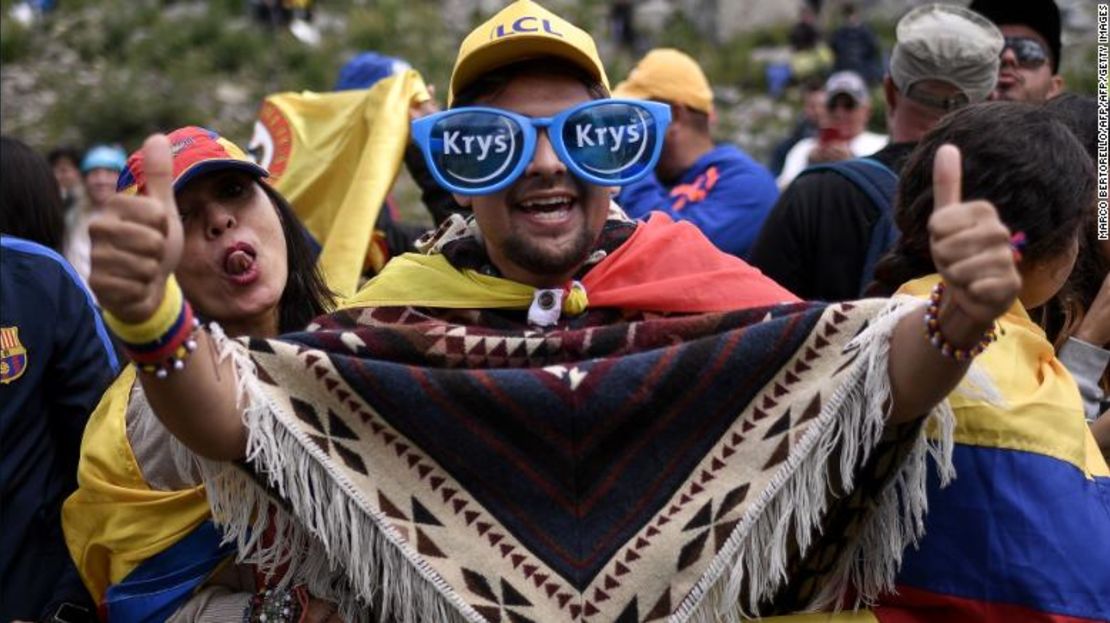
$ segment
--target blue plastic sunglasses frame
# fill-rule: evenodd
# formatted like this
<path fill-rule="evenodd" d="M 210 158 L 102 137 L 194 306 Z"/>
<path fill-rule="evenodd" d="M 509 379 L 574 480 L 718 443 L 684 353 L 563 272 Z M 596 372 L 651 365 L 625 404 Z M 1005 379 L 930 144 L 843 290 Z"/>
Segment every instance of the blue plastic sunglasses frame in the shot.
<path fill-rule="evenodd" d="M 669 105 L 650 101 L 627 99 L 600 99 L 573 106 L 552 117 L 531 117 L 492 107 L 462 107 L 440 112 L 412 122 L 412 137 L 420 149 L 433 176 L 443 188 L 460 195 L 485 195 L 500 191 L 517 180 L 534 158 L 539 127 L 544 129 L 557 156 L 573 175 L 589 183 L 602 186 L 621 186 L 638 180 L 653 170 L 661 152 L 664 131 L 671 119 Z M 503 166 L 492 174 L 467 185 L 454 183 L 442 169 L 436 157 L 445 147 L 443 138 L 432 136 L 439 126 L 455 117 L 477 113 L 484 113 L 499 117 L 499 121 L 507 122 L 506 128 L 519 132 L 522 138 L 520 156 L 510 153 Z M 614 105 L 624 105 L 630 107 L 629 114 L 636 114 L 643 125 L 645 150 L 629 162 L 610 171 L 596 169 L 592 171 L 574 155 L 586 150 L 567 148 L 564 138 L 565 125 L 577 116 L 593 109 Z M 507 172 L 502 169 L 511 166 Z"/>

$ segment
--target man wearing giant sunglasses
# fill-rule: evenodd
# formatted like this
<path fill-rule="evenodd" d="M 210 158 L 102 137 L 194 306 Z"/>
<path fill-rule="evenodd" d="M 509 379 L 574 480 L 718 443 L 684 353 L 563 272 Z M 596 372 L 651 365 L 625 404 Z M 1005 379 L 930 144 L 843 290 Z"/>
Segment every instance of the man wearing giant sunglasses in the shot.
<path fill-rule="evenodd" d="M 651 101 L 608 99 L 580 99 L 586 88 L 576 80 L 574 67 L 551 63 L 546 67 L 563 76 L 561 80 L 530 76 L 533 71 L 523 71 L 502 91 L 476 105 L 461 105 L 414 121 L 411 132 L 438 184 L 455 194 L 459 204 L 473 209 L 492 261 L 505 277 L 539 286 L 554 286 L 568 281 L 586 259 L 608 214 L 611 190 L 642 178 L 653 169 L 662 149 L 663 131 L 670 120 L 670 107 Z"/>
<path fill-rule="evenodd" d="M 1059 73 L 1061 42 L 1061 28 L 1059 12 L 1054 0 L 1030 0 L 1026 2 L 1013 2 L 1009 0 L 974 0 L 969 7 L 996 24 L 1005 37 L 1005 45 L 1000 57 L 999 78 L 991 99 L 1035 102 L 1045 102 L 1064 90 L 1064 81 Z"/>
<path fill-rule="evenodd" d="M 603 66 L 588 35 L 527 0 L 520 0 L 463 41 L 451 81 L 447 110 L 414 121 L 412 135 L 437 182 L 455 195 L 456 201 L 474 212 L 467 226 L 444 227 L 422 246 L 439 253 L 460 237 L 476 238 L 480 246 L 477 272 L 540 290 L 556 291 L 564 313 L 538 314 L 533 304 L 527 321 L 542 326 L 556 326 L 580 311 L 567 303 L 597 264 L 615 254 L 629 255 L 645 236 L 628 236 L 627 219 L 611 199 L 618 188 L 645 177 L 658 162 L 663 134 L 670 119 L 669 106 L 649 101 L 611 98 Z M 735 268 L 745 274 L 743 289 L 750 295 L 741 307 L 795 300 L 794 296 L 741 262 Z M 683 246 L 684 259 L 692 266 L 711 266 L 720 256 L 703 238 L 696 244 Z M 723 300 L 735 301 L 735 282 L 720 281 L 712 291 Z M 654 278 L 657 267 L 641 265 L 623 281 Z M 708 296 L 705 292 L 688 292 L 685 311 L 699 311 L 697 300 Z M 584 288 L 591 307 L 606 298 L 599 288 Z M 672 232 L 656 218 L 645 231 Z M 989 254 L 990 240 L 975 252 Z M 916 351 L 915 344 L 906 344 L 901 353 Z M 607 268 L 620 262 L 610 261 L 599 264 Z"/>
<path fill-rule="evenodd" d="M 481 332 L 493 329 L 482 320 L 494 317 L 498 327 L 521 321 L 526 309 L 529 331 L 561 340 L 548 354 L 561 364 L 544 369 L 575 388 L 574 408 L 533 402 L 544 388 L 521 383 L 512 397 L 514 409 L 538 427 L 575 422 L 613 396 L 633 402 L 641 414 L 626 420 L 623 406 L 585 422 L 567 437 L 574 466 L 577 439 L 587 439 L 582 466 L 608 455 L 591 431 L 626 425 L 610 444 L 622 449 L 669 418 L 670 407 L 650 393 L 658 386 L 675 398 L 690 392 L 717 400 L 753 381 L 746 375 L 731 377 L 735 386 L 723 391 L 698 384 L 721 362 L 739 358 L 764 372 L 779 365 L 762 361 L 773 345 L 744 351 L 742 342 L 692 356 L 689 381 L 670 387 L 666 367 L 644 364 L 627 385 L 612 375 L 596 382 L 598 369 L 647 359 L 635 344 L 620 347 L 620 357 L 595 359 L 584 369 L 573 363 L 581 329 L 591 344 L 603 334 L 652 331 L 641 313 L 668 324 L 683 318 L 718 326 L 723 317 L 708 313 L 760 309 L 756 315 L 769 318 L 785 308 L 775 304 L 796 298 L 736 257 L 722 253 L 688 223 L 672 223 L 667 215 L 655 214 L 645 223 L 630 223 L 609 199 L 613 190 L 651 172 L 659 153 L 670 107 L 650 102 L 609 98 L 605 73 L 589 36 L 534 3 L 520 0 L 502 11 L 464 40 L 452 77 L 448 110 L 413 122 L 412 133 L 434 177 L 473 212 L 473 221 L 448 223 L 426 242 L 427 257 L 398 257 L 357 297 L 362 305 L 408 304 L 429 308 L 462 308 Z M 931 251 L 949 290 L 936 296 L 937 319 L 915 304 L 900 318 L 868 317 L 890 330 L 872 342 L 889 346 L 889 359 L 869 365 L 873 381 L 894 387 L 885 406 L 879 392 L 861 389 L 861 401 L 873 401 L 888 425 L 911 421 L 943 399 L 966 371 L 966 353 L 946 358 L 943 343 L 926 339 L 923 323 L 972 344 L 1016 298 L 1018 281 L 1007 232 L 992 205 L 961 200 L 959 151 L 949 146 L 935 167 Z M 707 576 L 709 556 L 701 557 L 702 545 L 681 547 L 686 538 L 668 543 L 639 542 L 654 558 L 618 572 L 629 578 L 622 584 L 596 574 L 588 559 L 567 573 L 588 596 L 600 581 L 606 603 L 593 607 L 598 620 L 639 619 L 637 603 L 626 609 L 630 599 L 656 604 L 650 617 L 688 617 L 670 601 L 668 585 Z M 704 505 L 707 523 L 720 522 L 709 548 L 742 568 L 723 543 L 746 539 L 716 506 Z M 733 575 L 737 596 L 709 602 L 707 618 L 738 616 L 735 604 L 755 599 L 741 593 L 762 580 Z M 667 471 L 678 454 L 661 448 L 630 470 L 643 478 Z M 563 533 L 581 535 L 595 515 L 569 495 L 577 515 Z M 630 505 L 651 505 L 647 491 L 630 485 L 613 490 Z M 452 328 L 460 337 L 465 361 L 480 361 L 478 337 Z M 557 599 L 552 610 L 531 620 L 576 620 L 578 612 L 560 613 Z M 738 556 L 757 569 L 766 548 L 758 545 Z M 677 359 L 689 343 L 676 331 L 666 341 Z M 555 461 L 557 453 L 538 446 L 524 452 L 536 460 Z M 808 596 L 777 606 L 782 613 L 805 608 Z M 802 590 L 797 573 L 777 574 L 794 590 Z M 700 430 L 714 415 L 700 412 L 690 423 Z M 769 512 L 787 522 L 796 509 L 784 507 Z M 464 396 L 452 408 L 466 412 L 475 402 Z M 503 392 L 485 375 L 481 391 Z M 692 514 L 678 523 L 690 529 L 699 524 Z M 553 547 L 566 547 L 557 536 L 546 535 Z M 790 401 L 790 391 L 783 386 L 777 400 Z M 541 594 L 532 602 L 542 607 L 549 601 Z M 875 551 L 859 555 L 874 561 Z M 589 483 L 574 486 L 591 492 Z"/>

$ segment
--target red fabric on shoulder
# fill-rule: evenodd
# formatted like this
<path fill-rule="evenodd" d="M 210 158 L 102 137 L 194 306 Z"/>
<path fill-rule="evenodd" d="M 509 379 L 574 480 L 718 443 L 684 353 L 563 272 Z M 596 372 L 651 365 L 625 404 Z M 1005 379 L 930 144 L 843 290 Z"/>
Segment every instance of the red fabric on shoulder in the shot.
<path fill-rule="evenodd" d="M 692 223 L 675 222 L 666 214 L 654 212 L 646 223 L 642 223 L 625 243 L 591 270 L 583 280 L 591 306 L 664 312 L 717 312 L 798 302 L 799 298 L 739 258 L 718 250 Z"/>
<path fill-rule="evenodd" d="M 1083 618 L 1040 611 L 1018 605 L 977 600 L 899 585 L 896 594 L 884 596 L 874 610 L 875 617 L 882 623 L 1097 623 L 1096 619 Z"/>

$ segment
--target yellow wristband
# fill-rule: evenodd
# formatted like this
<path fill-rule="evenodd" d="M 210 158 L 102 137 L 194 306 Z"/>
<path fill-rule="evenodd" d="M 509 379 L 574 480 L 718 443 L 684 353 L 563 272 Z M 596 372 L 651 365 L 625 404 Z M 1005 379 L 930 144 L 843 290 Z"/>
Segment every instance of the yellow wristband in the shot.
<path fill-rule="evenodd" d="M 105 311 L 104 316 L 105 322 L 115 335 L 125 342 L 131 344 L 144 344 L 156 341 L 166 335 L 174 326 L 181 312 L 184 301 L 182 292 L 172 273 L 167 280 L 163 299 L 159 306 L 149 318 L 139 323 L 128 323 Z"/>

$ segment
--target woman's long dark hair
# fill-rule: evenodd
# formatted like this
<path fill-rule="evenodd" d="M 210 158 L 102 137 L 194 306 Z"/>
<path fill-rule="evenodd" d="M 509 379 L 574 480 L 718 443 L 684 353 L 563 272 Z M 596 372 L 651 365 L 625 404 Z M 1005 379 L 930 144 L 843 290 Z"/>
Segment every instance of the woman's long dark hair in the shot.
<path fill-rule="evenodd" d="M 316 260 L 308 241 L 309 234 L 295 214 L 291 206 L 283 196 L 264 182 L 259 183 L 273 204 L 280 218 L 287 249 L 288 278 L 279 303 L 278 329 L 280 333 L 301 331 L 316 317 L 332 310 L 335 304 L 335 295 L 327 286 L 316 264 Z"/>
<path fill-rule="evenodd" d="M 962 154 L 962 187 L 964 200 L 989 200 L 998 210 L 1000 218 L 1013 232 L 1024 231 L 1027 239 L 1022 261 L 1034 266 L 1068 251 L 1095 200 L 1095 181 L 1093 163 L 1071 131 L 1044 107 L 1012 102 L 988 102 L 967 107 L 944 118 L 919 143 L 902 170 L 895 203 L 895 219 L 901 233 L 899 241 L 878 264 L 870 294 L 889 295 L 907 281 L 935 272 L 929 245 L 928 221 L 933 209 L 933 162 L 937 149 L 948 142 L 957 146 Z"/>
<path fill-rule="evenodd" d="M 59 188 L 51 168 L 45 159 L 23 142 L 3 135 L 0 139 L 0 233 L 15 236 L 36 242 L 62 253 L 65 226 L 64 221 L 64 208 Z"/>
<path fill-rule="evenodd" d="M 1060 293 L 1044 307 L 1040 323 L 1057 352 L 1077 332 L 1096 297 L 1110 269 L 1110 260 L 1103 256 L 1097 236 L 1097 225 L 1093 221 L 1088 228 L 1089 234 L 1083 237 L 1075 267 L 1068 281 Z M 1110 367 L 1107 367 L 1098 381 L 1103 392 L 1110 393 Z"/>
<path fill-rule="evenodd" d="M 1095 299 L 1110 269 L 1110 259 L 1104 256 L 1098 238 L 1097 210 L 1093 204 L 1089 219 L 1081 228 L 1080 247 L 1075 266 L 1064 288 L 1043 308 L 1040 323 L 1045 330 L 1048 338 L 1058 351 L 1076 333 Z M 1084 146 L 1093 163 L 1097 158 L 1098 130 L 1097 123 L 1098 103 L 1094 97 L 1071 94 L 1063 94 L 1049 101 L 1045 107 L 1058 116 Z M 1106 369 L 1099 381 L 1103 391 L 1110 391 L 1110 369 Z"/>

